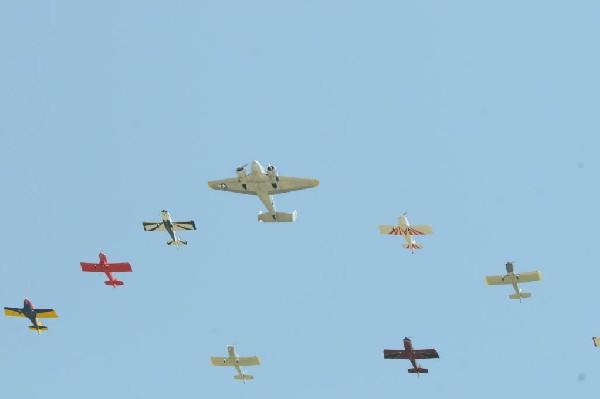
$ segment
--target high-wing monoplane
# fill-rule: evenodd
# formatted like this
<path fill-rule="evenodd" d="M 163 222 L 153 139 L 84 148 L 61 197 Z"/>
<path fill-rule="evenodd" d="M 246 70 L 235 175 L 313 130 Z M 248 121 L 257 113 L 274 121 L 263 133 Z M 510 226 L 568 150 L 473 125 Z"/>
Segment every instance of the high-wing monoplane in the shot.
<path fill-rule="evenodd" d="M 29 299 L 25 298 L 24 301 L 23 308 L 16 308 L 4 307 L 5 315 L 8 316 L 25 317 L 29 319 L 32 324 L 29 329 L 33 330 L 37 330 L 38 334 L 40 334 L 40 332 L 48 329 L 48 327 L 43 325 L 37 318 L 58 318 L 58 315 L 54 309 L 36 309 L 32 303 Z"/>
<path fill-rule="evenodd" d="M 227 347 L 228 353 L 228 357 L 211 357 L 211 362 L 213 366 L 231 366 L 236 368 L 238 375 L 233 376 L 235 379 L 242 380 L 245 384 L 245 380 L 250 380 L 255 378 L 252 375 L 246 374 L 247 373 L 240 368 L 243 366 L 253 366 L 260 365 L 261 361 L 258 356 L 246 357 L 241 357 L 236 354 L 234 346 L 228 345 Z"/>
<path fill-rule="evenodd" d="M 175 245 L 177 248 L 180 245 L 187 245 L 187 241 L 181 239 L 173 232 L 183 230 L 196 230 L 195 224 L 193 220 L 182 222 L 173 222 L 170 215 L 168 211 L 162 209 L 161 214 L 162 218 L 162 222 L 143 222 L 144 230 L 147 231 L 167 231 L 171 237 L 171 241 L 167 241 L 167 245 Z"/>
<path fill-rule="evenodd" d="M 394 235 L 403 235 L 407 243 L 402 246 L 405 248 L 410 249 L 414 254 L 414 250 L 423 248 L 423 245 L 415 242 L 413 238 L 414 235 L 422 235 L 433 234 L 433 228 L 429 225 L 419 225 L 411 226 L 409 223 L 405 212 L 398 219 L 398 226 L 386 225 L 379 225 L 379 230 L 381 234 Z"/>
<path fill-rule="evenodd" d="M 405 350 L 396 350 L 384 349 L 384 359 L 408 359 L 412 364 L 413 368 L 408 369 L 408 373 L 415 373 L 418 375 L 421 373 L 428 373 L 428 369 L 423 368 L 415 361 L 421 359 L 426 359 L 439 358 L 438 352 L 434 349 L 423 349 L 417 350 L 413 349 L 411 338 L 405 337 L 403 341 Z"/>
<path fill-rule="evenodd" d="M 113 277 L 113 272 L 132 272 L 131 264 L 127 262 L 119 263 L 109 263 L 106 256 L 103 252 L 99 252 L 99 258 L 100 262 L 98 264 L 92 263 L 80 262 L 81 267 L 83 272 L 104 272 L 109 280 L 104 282 L 106 285 L 115 287 L 124 284 L 124 283 Z"/>
<path fill-rule="evenodd" d="M 258 161 L 253 161 L 251 165 L 251 174 L 246 173 L 245 165 L 241 166 L 236 169 L 237 177 L 213 181 L 208 182 L 209 187 L 216 190 L 245 194 L 257 195 L 267 209 L 268 213 L 259 212 L 258 216 L 258 220 L 264 222 L 294 222 L 296 219 L 296 210 L 292 213 L 277 212 L 276 209 L 273 195 L 315 187 L 319 185 L 319 181 L 315 179 L 279 176 L 275 166 L 269 165 L 266 170 L 261 165 Z"/>
<path fill-rule="evenodd" d="M 527 292 L 522 292 L 517 283 L 523 283 L 543 280 L 543 277 L 540 271 L 518 273 L 518 274 L 514 273 L 514 267 L 512 262 L 506 262 L 506 268 L 507 274 L 505 275 L 485 276 L 485 281 L 486 285 L 506 285 L 511 284 L 516 292 L 509 295 L 509 299 L 519 299 L 521 303 L 522 298 L 527 298 L 531 297 L 531 293 Z"/>

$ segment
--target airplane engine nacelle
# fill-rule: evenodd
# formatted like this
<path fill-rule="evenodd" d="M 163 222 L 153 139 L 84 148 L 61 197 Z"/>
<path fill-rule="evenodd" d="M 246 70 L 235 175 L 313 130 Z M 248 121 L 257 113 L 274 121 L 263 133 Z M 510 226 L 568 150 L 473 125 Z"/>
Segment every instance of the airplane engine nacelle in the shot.
<path fill-rule="evenodd" d="M 245 167 L 241 166 L 241 167 L 236 168 L 236 173 L 238 177 L 239 178 L 243 178 L 247 176 L 246 172 Z"/>
<path fill-rule="evenodd" d="M 275 166 L 271 165 L 270 164 L 267 168 L 267 174 L 270 178 L 272 182 L 275 182 L 279 180 L 277 171 Z"/>

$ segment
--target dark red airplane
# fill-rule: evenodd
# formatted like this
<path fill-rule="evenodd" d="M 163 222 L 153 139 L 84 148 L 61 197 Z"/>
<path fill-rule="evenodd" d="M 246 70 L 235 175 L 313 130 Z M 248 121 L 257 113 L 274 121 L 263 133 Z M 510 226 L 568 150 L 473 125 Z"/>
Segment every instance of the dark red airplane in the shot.
<path fill-rule="evenodd" d="M 403 341 L 405 350 L 394 350 L 384 349 L 384 359 L 407 359 L 411 361 L 413 368 L 407 370 L 410 373 L 415 373 L 418 375 L 421 373 L 428 373 L 428 369 L 423 368 L 415 362 L 418 359 L 424 359 L 439 358 L 438 352 L 434 349 L 427 349 L 417 350 L 413 349 L 411 340 L 406 336 Z"/>
<path fill-rule="evenodd" d="M 104 282 L 107 285 L 112 285 L 115 289 L 117 285 L 118 286 L 125 284 L 121 281 L 120 281 L 113 277 L 112 272 L 132 272 L 131 266 L 128 262 L 122 263 L 109 263 L 104 253 L 100 252 L 99 255 L 100 262 L 99 264 L 80 262 L 81 267 L 83 272 L 104 272 L 109 280 Z"/>

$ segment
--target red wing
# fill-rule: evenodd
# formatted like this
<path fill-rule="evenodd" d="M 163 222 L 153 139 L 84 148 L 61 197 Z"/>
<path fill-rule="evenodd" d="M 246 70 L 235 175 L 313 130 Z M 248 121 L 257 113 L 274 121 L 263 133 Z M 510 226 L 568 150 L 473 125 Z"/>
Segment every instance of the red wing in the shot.
<path fill-rule="evenodd" d="M 408 351 L 404 350 L 394 350 L 384 349 L 384 359 L 408 359 Z"/>
<path fill-rule="evenodd" d="M 109 266 L 108 271 L 113 272 L 132 272 L 132 269 L 130 264 L 126 262 L 124 263 L 113 263 L 109 264 Z"/>
<path fill-rule="evenodd" d="M 413 350 L 414 358 L 417 359 L 424 359 L 439 358 L 439 356 L 436 350 L 434 349 L 426 349 L 424 350 Z"/>
<path fill-rule="evenodd" d="M 81 267 L 83 272 L 104 272 L 101 269 L 99 264 L 89 263 L 84 262 L 80 262 Z"/>

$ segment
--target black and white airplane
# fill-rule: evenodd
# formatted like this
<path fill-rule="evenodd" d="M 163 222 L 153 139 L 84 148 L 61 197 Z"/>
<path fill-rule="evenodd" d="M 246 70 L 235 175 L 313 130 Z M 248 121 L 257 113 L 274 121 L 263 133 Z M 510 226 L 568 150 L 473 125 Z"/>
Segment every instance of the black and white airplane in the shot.
<path fill-rule="evenodd" d="M 167 242 L 167 245 L 175 245 L 177 248 L 180 245 L 187 245 L 187 241 L 181 239 L 173 232 L 183 230 L 196 230 L 196 227 L 194 221 L 177 222 L 173 222 L 168 211 L 162 209 L 161 214 L 162 218 L 162 222 L 143 222 L 144 230 L 147 231 L 167 231 L 171 237 L 171 240 Z"/>

